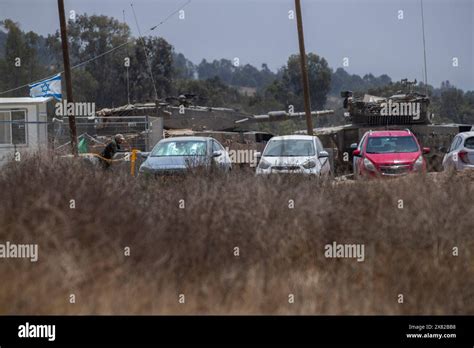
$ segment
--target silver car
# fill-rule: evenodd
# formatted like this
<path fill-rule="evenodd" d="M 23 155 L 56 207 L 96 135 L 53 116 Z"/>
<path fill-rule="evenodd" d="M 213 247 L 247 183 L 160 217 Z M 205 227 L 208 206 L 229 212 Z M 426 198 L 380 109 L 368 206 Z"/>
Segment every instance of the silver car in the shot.
<path fill-rule="evenodd" d="M 444 170 L 453 169 L 458 171 L 466 169 L 474 169 L 474 130 L 469 132 L 463 132 L 456 135 L 453 140 L 447 154 L 444 157 L 443 162 L 443 166 Z"/>
<path fill-rule="evenodd" d="M 261 155 L 258 152 L 256 155 L 261 158 L 256 170 L 256 175 L 282 173 L 297 173 L 320 176 L 328 176 L 331 171 L 328 152 L 325 151 L 320 141 L 316 136 L 300 135 L 291 135 L 287 136 L 277 136 L 270 139 Z"/>
<path fill-rule="evenodd" d="M 184 173 L 187 169 L 198 167 L 210 167 L 214 165 L 225 171 L 230 171 L 232 166 L 230 158 L 227 152 L 221 144 L 216 140 L 210 137 L 202 137 L 189 136 L 185 137 L 174 137 L 163 139 L 157 143 L 151 152 L 142 154 L 142 157 L 146 157 L 146 161 L 140 166 L 139 174 L 152 174 L 163 175 Z"/>

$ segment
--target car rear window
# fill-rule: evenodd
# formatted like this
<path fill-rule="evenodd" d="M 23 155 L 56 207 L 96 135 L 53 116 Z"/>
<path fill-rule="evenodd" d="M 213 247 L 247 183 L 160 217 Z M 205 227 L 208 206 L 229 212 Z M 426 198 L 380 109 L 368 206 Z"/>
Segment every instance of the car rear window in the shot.
<path fill-rule="evenodd" d="M 465 145 L 464 143 L 465 148 L 472 149 L 474 149 L 474 137 L 470 137 L 465 140 Z"/>
<path fill-rule="evenodd" d="M 385 137 L 369 137 L 366 149 L 367 153 L 377 154 L 388 153 L 405 153 L 416 152 L 420 150 L 413 136 L 387 136 Z"/>

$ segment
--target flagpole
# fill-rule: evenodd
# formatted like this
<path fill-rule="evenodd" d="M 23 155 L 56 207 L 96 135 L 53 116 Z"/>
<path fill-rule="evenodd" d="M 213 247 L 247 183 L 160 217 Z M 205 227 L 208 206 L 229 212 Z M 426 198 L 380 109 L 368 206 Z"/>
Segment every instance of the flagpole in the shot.
<path fill-rule="evenodd" d="M 58 0 L 58 7 L 60 23 L 61 35 L 62 48 L 63 54 L 64 68 L 65 80 L 67 96 L 67 101 L 73 103 L 72 85 L 70 63 L 69 58 L 68 43 L 66 23 L 64 7 L 64 0 Z M 68 115 L 69 121 L 70 132 L 72 151 L 72 155 L 77 156 L 78 155 L 77 142 L 77 136 L 75 119 L 75 115 L 72 114 L 66 111 Z"/>

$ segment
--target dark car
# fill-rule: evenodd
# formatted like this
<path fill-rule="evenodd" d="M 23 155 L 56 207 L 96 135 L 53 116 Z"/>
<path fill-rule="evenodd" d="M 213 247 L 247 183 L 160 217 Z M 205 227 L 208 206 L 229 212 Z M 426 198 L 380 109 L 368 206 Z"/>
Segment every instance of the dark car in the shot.
<path fill-rule="evenodd" d="M 185 173 L 189 169 L 199 167 L 209 168 L 214 165 L 223 170 L 227 171 L 231 169 L 231 161 L 227 152 L 221 144 L 216 140 L 210 137 L 201 137 L 190 136 L 186 137 L 174 137 L 163 139 L 157 143 L 151 152 L 146 155 L 146 161 L 140 166 L 139 173 L 143 174 L 147 173 L 161 175 Z"/>

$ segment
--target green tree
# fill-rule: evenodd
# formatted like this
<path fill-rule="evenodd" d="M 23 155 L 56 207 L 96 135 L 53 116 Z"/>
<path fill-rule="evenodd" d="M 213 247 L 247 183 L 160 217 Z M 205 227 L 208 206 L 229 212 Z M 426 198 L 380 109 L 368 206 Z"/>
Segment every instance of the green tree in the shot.
<path fill-rule="evenodd" d="M 130 32 L 128 26 L 111 17 L 94 15 L 90 16 L 85 14 L 77 16 L 76 21 L 68 21 L 68 35 L 70 50 L 71 66 L 90 60 L 87 64 L 75 69 L 73 77 L 73 92 L 75 100 L 79 101 L 83 98 L 92 98 L 87 101 L 95 101 L 98 107 L 124 104 L 126 100 L 126 92 L 124 58 L 128 55 L 125 49 L 115 51 L 114 53 L 102 55 L 113 48 L 125 43 L 129 40 Z M 54 35 L 50 35 L 47 40 L 49 47 L 56 58 L 56 69 L 62 70 L 63 57 L 62 56 L 60 35 L 58 30 Z M 89 60 L 99 56 L 101 58 Z"/>
<path fill-rule="evenodd" d="M 280 73 L 283 78 L 275 80 L 273 84 L 269 87 L 268 91 L 274 95 L 275 99 L 286 105 L 293 105 L 296 110 L 302 110 L 304 107 L 302 81 L 299 55 L 291 55 L 288 60 L 287 65 L 283 67 Z M 322 109 L 326 102 L 327 95 L 330 89 L 331 77 L 331 71 L 326 60 L 310 52 L 307 56 L 307 60 L 310 94 L 310 99 L 313 110 Z"/>
<path fill-rule="evenodd" d="M 451 87 L 446 89 L 441 92 L 440 103 L 440 116 L 458 123 L 467 123 L 471 115 L 469 115 L 469 109 L 467 103 L 464 102 L 464 95 L 463 91 L 453 87 Z"/>
<path fill-rule="evenodd" d="M 246 64 L 242 66 L 234 66 L 230 60 L 226 59 L 216 60 L 208 63 L 204 58 L 196 68 L 200 80 L 205 80 L 217 77 L 223 82 L 229 85 L 247 87 L 251 87 L 259 89 L 263 89 L 269 85 L 275 80 L 276 76 L 273 72 L 269 70 L 267 64 L 262 64 L 261 70 L 249 64 Z"/>
<path fill-rule="evenodd" d="M 211 79 L 217 77 L 223 82 L 227 84 L 232 84 L 232 78 L 235 71 L 235 68 L 230 60 L 226 59 L 216 60 L 210 63 L 203 59 L 197 67 L 198 77 L 202 80 L 206 80 Z"/>
<path fill-rule="evenodd" d="M 173 70 L 172 66 L 173 58 L 173 48 L 164 38 L 148 37 L 143 39 L 147 54 L 147 57 L 145 54 L 143 43 L 139 42 L 135 43 L 131 65 L 130 73 L 131 79 L 131 83 L 130 87 L 132 100 L 137 101 L 154 101 L 155 97 L 153 79 L 157 90 L 158 98 L 163 98 L 171 94 L 172 86 L 172 80 Z M 150 74 L 150 69 L 148 66 L 148 61 L 151 67 L 153 78 Z"/>
<path fill-rule="evenodd" d="M 208 106 L 221 107 L 223 106 L 240 109 L 246 104 L 245 102 L 246 98 L 244 96 L 240 95 L 236 88 L 231 87 L 221 81 L 218 77 L 205 80 L 178 80 L 175 84 L 175 91 L 177 95 L 186 93 L 195 94 L 200 101 L 200 103 Z"/>
<path fill-rule="evenodd" d="M 24 33 L 18 24 L 9 19 L 0 22 L 0 26 L 6 30 L 7 34 L 5 42 L 4 54 L 4 58 L 0 60 L 0 85 L 2 90 L 11 89 L 36 80 L 46 73 L 46 69 L 39 63 L 36 48 L 39 39 L 38 35 L 32 32 Z M 26 96 L 29 92 L 27 88 L 23 88 L 10 93 L 10 96 Z"/>
<path fill-rule="evenodd" d="M 173 53 L 173 79 L 194 79 L 195 71 L 196 73 L 196 68 L 194 64 L 190 61 L 181 53 Z"/>
<path fill-rule="evenodd" d="M 127 63 L 129 63 L 128 69 L 130 88 L 130 99 L 135 102 L 142 102 L 155 100 L 154 81 L 159 99 L 165 97 L 170 93 L 173 75 L 173 47 L 162 38 L 152 37 L 146 37 L 142 39 L 132 40 L 129 27 L 115 19 L 110 17 L 83 14 L 77 17 L 76 21 L 68 21 L 68 34 L 70 42 L 70 58 L 73 66 L 84 62 L 88 62 L 74 70 L 73 85 L 75 99 L 79 101 L 84 98 L 95 101 L 98 107 L 107 107 L 123 105 L 127 103 Z M 50 35 L 47 40 L 49 47 L 56 57 L 56 69 L 62 69 L 62 57 L 60 35 L 57 31 L 54 35 Z M 149 62 L 153 74 L 150 74 Z"/>
<path fill-rule="evenodd" d="M 369 89 L 382 88 L 388 85 L 392 82 L 389 76 L 384 74 L 376 77 L 372 74 L 367 74 L 362 77 L 356 74 L 350 74 L 346 72 L 343 68 L 339 68 L 332 74 L 331 83 L 331 87 L 330 94 L 335 96 L 339 96 L 341 91 L 349 90 L 357 93 L 361 93 L 365 92 Z"/>

